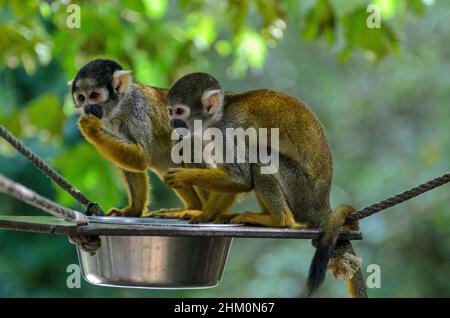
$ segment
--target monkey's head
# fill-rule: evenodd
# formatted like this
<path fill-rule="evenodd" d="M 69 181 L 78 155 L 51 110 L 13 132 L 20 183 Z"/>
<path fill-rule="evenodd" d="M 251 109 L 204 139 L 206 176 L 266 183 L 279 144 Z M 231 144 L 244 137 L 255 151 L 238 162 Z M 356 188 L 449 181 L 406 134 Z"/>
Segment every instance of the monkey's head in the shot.
<path fill-rule="evenodd" d="M 220 119 L 223 105 L 223 94 L 221 86 L 217 79 L 210 75 L 205 73 L 191 73 L 178 80 L 170 89 L 167 96 L 169 121 L 170 126 L 174 129 L 179 128 L 187 128 L 192 133 L 194 129 L 194 120 L 202 120 L 203 127 L 207 127 L 212 122 Z"/>
<path fill-rule="evenodd" d="M 91 114 L 99 118 L 101 118 L 111 112 L 112 109 L 117 106 L 127 91 L 132 82 L 131 71 L 125 70 L 115 61 L 103 59 L 97 59 L 90 62 L 80 69 L 74 79 L 71 81 L 72 95 L 75 106 L 82 109 L 84 114 Z"/>

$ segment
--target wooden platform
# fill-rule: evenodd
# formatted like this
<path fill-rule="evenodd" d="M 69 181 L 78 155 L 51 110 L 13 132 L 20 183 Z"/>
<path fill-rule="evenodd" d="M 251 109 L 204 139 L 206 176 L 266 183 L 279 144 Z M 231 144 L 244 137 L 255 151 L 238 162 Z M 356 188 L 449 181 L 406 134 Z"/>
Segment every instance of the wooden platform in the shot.
<path fill-rule="evenodd" d="M 319 237 L 321 231 L 317 229 L 294 230 L 290 229 L 270 228 L 253 226 L 238 226 L 234 227 L 217 225 L 213 226 L 198 226 L 186 224 L 181 226 L 165 225 L 125 225 L 92 223 L 87 225 L 79 226 L 51 216 L 0 216 L 0 229 L 19 231 L 44 233 L 62 235 L 70 235 L 79 234 L 83 235 L 116 236 L 213 236 L 243 238 L 278 238 L 301 239 L 315 239 Z M 339 240 L 362 240 L 362 234 L 357 231 L 340 231 Z"/>

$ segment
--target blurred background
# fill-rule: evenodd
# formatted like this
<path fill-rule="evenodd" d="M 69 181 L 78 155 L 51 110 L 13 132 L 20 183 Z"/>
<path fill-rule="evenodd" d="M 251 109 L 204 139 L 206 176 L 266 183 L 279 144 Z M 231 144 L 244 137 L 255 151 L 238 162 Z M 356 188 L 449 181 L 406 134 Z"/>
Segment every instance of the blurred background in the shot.
<path fill-rule="evenodd" d="M 67 83 L 83 65 L 94 58 L 112 58 L 133 71 L 135 80 L 154 86 L 167 87 L 182 75 L 194 71 L 210 72 L 220 80 L 226 90 L 240 91 L 265 87 L 284 91 L 299 97 L 313 108 L 325 126 L 334 156 L 332 204 L 348 203 L 360 208 L 448 171 L 450 160 L 450 3 L 446 1 L 418 0 L 311 0 L 307 1 L 235 0 L 48 1 L 0 1 L 0 122 L 79 188 L 105 209 L 126 205 L 126 195 L 113 166 L 104 160 L 81 136 L 76 126 L 77 115 L 74 110 Z M 99 297 L 103 296 L 142 297 L 295 297 L 301 295 L 314 249 L 308 240 L 235 239 L 221 285 L 214 289 L 177 291 L 123 289 L 93 286 L 83 281 L 80 289 L 66 288 L 67 266 L 78 262 L 75 248 L 65 237 L 7 231 L 0 231 L 0 296 L 63 297 Z M 371 297 L 450 297 L 450 235 L 449 186 L 444 186 L 403 204 L 366 219 L 360 224 L 365 239 L 354 246 L 363 259 L 363 271 L 370 263 L 381 266 L 381 289 L 368 289 Z M 75 209 L 81 209 L 72 198 L 59 190 L 5 142 L 0 141 L 0 173 L 27 186 L 45 196 Z M 181 206 L 174 194 L 152 174 L 153 191 L 150 208 L 155 209 Z M 42 215 L 44 213 L 0 193 L 0 215 Z M 346 295 L 343 282 L 328 276 L 320 296 L 333 297 Z M 381 28 L 369 29 L 366 24 L 368 4 L 376 4 L 381 11 Z M 259 210 L 252 195 L 235 206 L 234 210 Z M 70 3 L 79 4 L 81 21 L 79 28 L 73 28 L 73 8 Z"/>

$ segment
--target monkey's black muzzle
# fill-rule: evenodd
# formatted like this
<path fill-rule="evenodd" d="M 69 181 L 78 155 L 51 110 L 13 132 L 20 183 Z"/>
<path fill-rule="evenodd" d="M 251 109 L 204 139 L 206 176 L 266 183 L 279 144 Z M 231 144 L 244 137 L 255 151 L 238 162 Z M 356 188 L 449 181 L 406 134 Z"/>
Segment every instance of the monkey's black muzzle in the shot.
<path fill-rule="evenodd" d="M 169 125 L 170 123 L 171 128 L 175 129 L 180 128 L 188 128 L 187 124 L 182 120 L 178 119 L 171 119 Z"/>
<path fill-rule="evenodd" d="M 103 109 L 100 105 L 94 104 L 88 104 L 84 106 L 84 113 L 88 115 L 93 115 L 98 118 L 100 119 L 103 117 L 104 113 L 103 114 Z"/>

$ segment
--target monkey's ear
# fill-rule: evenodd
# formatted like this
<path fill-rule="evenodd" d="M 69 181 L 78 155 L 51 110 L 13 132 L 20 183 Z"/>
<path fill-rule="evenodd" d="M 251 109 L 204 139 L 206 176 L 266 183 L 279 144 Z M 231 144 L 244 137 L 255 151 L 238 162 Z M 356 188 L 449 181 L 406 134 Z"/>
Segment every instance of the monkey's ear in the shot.
<path fill-rule="evenodd" d="M 120 94 L 124 94 L 128 89 L 130 86 L 132 81 L 131 70 L 118 70 L 113 73 L 113 86 L 116 91 Z"/>
<path fill-rule="evenodd" d="M 219 89 L 214 89 L 212 90 L 206 90 L 203 94 L 201 99 L 203 107 L 206 113 L 211 114 L 215 113 L 221 109 L 222 107 L 223 100 L 222 91 Z"/>
<path fill-rule="evenodd" d="M 71 87 L 73 83 L 74 79 L 72 79 L 68 81 L 67 84 L 70 88 Z"/>

